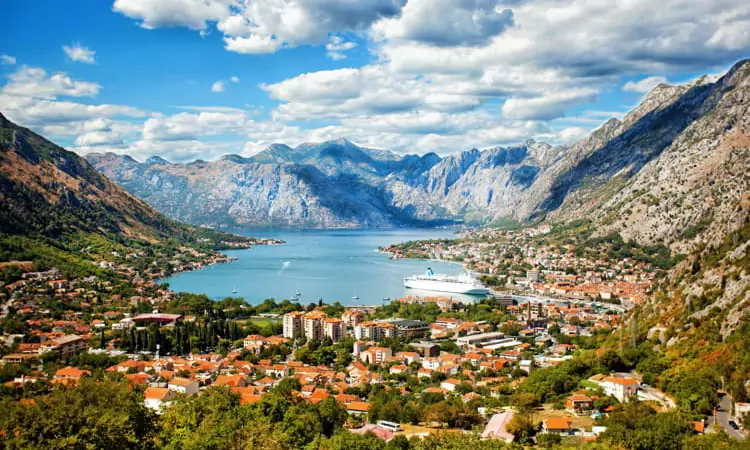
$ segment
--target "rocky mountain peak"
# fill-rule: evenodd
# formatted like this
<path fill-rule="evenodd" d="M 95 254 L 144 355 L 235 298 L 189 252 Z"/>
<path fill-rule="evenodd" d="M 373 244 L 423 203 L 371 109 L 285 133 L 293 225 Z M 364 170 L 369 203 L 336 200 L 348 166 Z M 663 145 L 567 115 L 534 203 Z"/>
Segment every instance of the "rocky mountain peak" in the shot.
<path fill-rule="evenodd" d="M 163 158 L 159 156 L 150 156 L 145 162 L 145 164 L 151 166 L 151 165 L 170 164 L 170 162 Z"/>

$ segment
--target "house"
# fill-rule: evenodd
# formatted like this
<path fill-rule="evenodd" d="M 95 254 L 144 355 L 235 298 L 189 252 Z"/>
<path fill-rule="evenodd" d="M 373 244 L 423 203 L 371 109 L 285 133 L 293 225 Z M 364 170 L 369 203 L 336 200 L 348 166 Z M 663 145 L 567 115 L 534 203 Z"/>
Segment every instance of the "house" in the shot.
<path fill-rule="evenodd" d="M 74 367 L 69 366 L 64 368 L 57 370 L 55 374 L 55 380 L 73 380 L 78 381 L 82 378 L 92 375 L 89 371 L 85 370 L 81 370 Z"/>
<path fill-rule="evenodd" d="M 566 406 L 567 410 L 575 414 L 584 414 L 592 410 L 594 406 L 593 400 L 589 397 L 585 395 L 579 394 L 575 394 L 566 398 Z"/>
<path fill-rule="evenodd" d="M 168 388 L 152 387 L 148 387 L 144 393 L 144 400 L 145 406 L 156 411 L 157 413 L 161 412 L 163 407 L 167 406 L 176 396 L 176 392 Z"/>
<path fill-rule="evenodd" d="M 190 395 L 197 393 L 199 389 L 199 385 L 197 381 L 185 378 L 175 377 L 168 382 L 168 389 L 180 393 Z"/>
<path fill-rule="evenodd" d="M 386 361 L 387 359 L 392 357 L 392 349 L 385 347 L 371 347 L 360 354 L 360 360 L 366 364 L 380 364 Z"/>
<path fill-rule="evenodd" d="M 242 375 L 219 375 L 213 383 L 213 385 L 218 386 L 243 387 L 247 386 L 247 382 L 246 378 Z"/>
<path fill-rule="evenodd" d="M 564 436 L 568 436 L 573 434 L 574 430 L 572 426 L 572 419 L 566 418 L 556 417 L 552 417 L 543 421 L 542 429 L 544 433 L 553 433 L 558 434 Z"/>
<path fill-rule="evenodd" d="M 408 367 L 402 364 L 398 364 L 400 365 L 395 365 L 390 368 L 389 371 L 390 374 L 398 374 L 406 372 L 408 369 Z"/>
<path fill-rule="evenodd" d="M 504 413 L 494 414 L 490 419 L 481 435 L 482 439 L 492 438 L 501 439 L 509 443 L 514 440 L 514 435 L 510 433 L 506 430 L 506 426 L 511 420 L 513 416 L 513 412 L 509 411 Z"/>
<path fill-rule="evenodd" d="M 361 415 L 366 414 L 370 411 L 371 404 L 367 402 L 358 401 L 354 401 L 346 405 L 346 409 L 348 414 L 353 415 Z"/>
<path fill-rule="evenodd" d="M 456 388 L 460 383 L 461 385 L 461 381 L 453 378 L 450 378 L 440 383 L 440 387 L 445 390 L 450 392 L 454 392 Z"/>
<path fill-rule="evenodd" d="M 88 348 L 87 341 L 80 336 L 73 334 L 52 339 L 48 342 L 44 342 L 40 349 L 41 352 L 52 351 L 58 351 L 61 357 L 66 359 L 72 356 L 79 351 Z"/>
<path fill-rule="evenodd" d="M 615 397 L 621 402 L 626 402 L 637 395 L 639 383 L 636 379 L 625 377 L 606 377 L 601 381 L 599 382 L 606 394 Z"/>
<path fill-rule="evenodd" d="M 265 377 L 260 379 L 255 382 L 256 385 L 265 389 L 269 389 L 273 387 L 277 384 L 278 380 L 275 379 L 270 377 Z"/>

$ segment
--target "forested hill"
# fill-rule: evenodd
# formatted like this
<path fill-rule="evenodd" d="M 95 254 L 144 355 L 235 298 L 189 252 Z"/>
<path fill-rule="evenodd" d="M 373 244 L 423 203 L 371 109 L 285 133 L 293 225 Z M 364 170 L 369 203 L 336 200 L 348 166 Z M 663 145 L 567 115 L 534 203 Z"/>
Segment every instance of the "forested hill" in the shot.
<path fill-rule="evenodd" d="M 32 260 L 43 266 L 80 252 L 80 245 L 69 245 L 97 242 L 100 248 L 116 245 L 132 248 L 153 245 L 196 245 L 204 248 L 225 246 L 227 242 L 250 243 L 251 239 L 181 224 L 165 217 L 100 174 L 83 158 L 58 146 L 28 129 L 16 125 L 0 114 L 0 262 L 16 259 Z M 40 262 L 46 255 L 47 263 Z"/>

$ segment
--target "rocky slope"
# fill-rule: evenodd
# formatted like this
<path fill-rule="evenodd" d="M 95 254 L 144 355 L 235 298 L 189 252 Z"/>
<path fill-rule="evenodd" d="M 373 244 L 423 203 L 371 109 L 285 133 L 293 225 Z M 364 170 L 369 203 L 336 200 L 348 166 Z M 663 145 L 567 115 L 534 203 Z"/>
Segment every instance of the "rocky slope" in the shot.
<path fill-rule="evenodd" d="M 532 216 L 564 221 L 580 217 L 591 217 L 599 227 L 600 233 L 619 232 L 624 236 L 646 244 L 665 243 L 680 251 L 689 252 L 704 244 L 715 245 L 726 235 L 742 226 L 749 214 L 750 168 L 750 62 L 744 61 L 736 65 L 724 76 L 718 79 L 703 77 L 686 86 L 659 85 L 620 123 L 611 122 L 609 130 L 599 129 L 612 137 L 605 142 L 582 151 L 578 161 L 562 161 L 569 166 L 554 177 L 549 186 L 535 186 L 543 197 Z M 554 166 L 545 176 L 554 173 Z"/>
<path fill-rule="evenodd" d="M 99 173 L 83 158 L 58 146 L 27 129 L 13 124 L 0 113 L 0 238 L 17 235 L 62 242 L 62 237 L 80 233 L 98 235 L 111 240 L 135 240 L 153 242 L 164 240 L 187 243 L 209 238 L 250 241 L 247 239 L 184 225 L 167 218 Z"/>
<path fill-rule="evenodd" d="M 442 159 L 434 153 L 423 155 L 400 155 L 386 151 L 361 148 L 344 139 L 316 144 L 304 144 L 294 148 L 276 144 L 250 159 L 231 154 L 218 161 L 172 164 L 152 158 L 141 164 L 129 157 L 110 154 L 92 154 L 87 157 L 97 169 L 172 218 L 198 224 L 271 225 L 310 227 L 367 227 L 438 224 L 468 218 L 473 211 L 508 208 L 517 193 L 531 185 L 542 168 L 549 164 L 554 152 L 549 145 L 530 142 L 525 146 L 484 151 L 470 150 Z M 475 217 L 484 221 L 490 218 L 485 212 Z"/>

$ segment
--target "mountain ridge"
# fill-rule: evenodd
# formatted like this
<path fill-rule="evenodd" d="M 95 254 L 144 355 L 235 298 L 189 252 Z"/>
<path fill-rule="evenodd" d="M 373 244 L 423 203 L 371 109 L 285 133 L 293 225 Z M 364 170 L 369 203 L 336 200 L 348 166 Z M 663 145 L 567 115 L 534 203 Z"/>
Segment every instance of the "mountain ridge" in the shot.
<path fill-rule="evenodd" d="M 294 148 L 276 143 L 252 157 L 226 156 L 217 161 L 182 164 L 153 164 L 147 167 L 118 156 L 92 154 L 88 157 L 98 169 L 173 218 L 201 224 L 245 225 L 249 224 L 315 227 L 374 227 L 440 223 L 468 223 L 482 225 L 508 220 L 520 222 L 567 221 L 587 215 L 605 231 L 623 230 L 625 237 L 635 237 L 649 244 L 664 243 L 686 249 L 696 246 L 683 236 L 709 214 L 710 206 L 697 206 L 690 212 L 660 218 L 658 223 L 628 214 L 639 207 L 632 201 L 648 202 L 648 191 L 670 190 L 669 177 L 659 180 L 654 167 L 668 168 L 677 180 L 680 173 L 689 173 L 704 184 L 710 181 L 679 154 L 693 151 L 697 160 L 717 162 L 714 178 L 721 179 L 748 165 L 742 157 L 745 147 L 750 61 L 740 61 L 722 77 L 704 76 L 684 85 L 657 84 L 623 119 L 609 119 L 583 139 L 571 144 L 556 146 L 529 140 L 520 145 L 479 150 L 471 149 L 442 157 L 435 154 L 405 155 L 360 147 L 346 140 L 302 144 Z M 723 203 L 732 203 L 746 182 L 736 182 Z M 171 192 L 163 198 L 156 192 L 165 187 Z M 187 206 L 182 209 L 174 199 L 182 198 Z M 722 224 L 728 220 L 726 212 L 720 213 Z M 734 168 L 725 163 L 734 160 Z"/>

